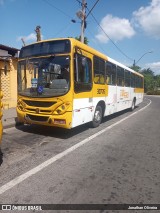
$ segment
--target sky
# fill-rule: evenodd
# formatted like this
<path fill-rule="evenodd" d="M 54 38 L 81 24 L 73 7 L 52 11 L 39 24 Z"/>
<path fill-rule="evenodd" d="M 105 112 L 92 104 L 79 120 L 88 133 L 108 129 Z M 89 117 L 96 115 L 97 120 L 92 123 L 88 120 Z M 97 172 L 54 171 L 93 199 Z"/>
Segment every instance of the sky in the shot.
<path fill-rule="evenodd" d="M 86 0 L 87 4 L 86 12 L 87 20 L 87 26 L 85 30 L 85 36 L 88 38 L 90 46 L 125 65 L 132 66 L 135 59 L 136 65 L 146 69 L 149 68 L 154 71 L 155 75 L 160 74 L 160 0 L 99 0 L 89 15 L 88 14 L 92 7 L 93 7 L 97 0 Z M 37 25 L 41 26 L 42 39 L 60 38 L 69 37 L 75 37 L 81 35 L 81 20 L 76 16 L 77 12 L 81 10 L 81 0 L 0 0 L 0 44 L 10 46 L 19 49 L 22 47 L 22 37 L 27 45 L 36 41 L 35 29 Z M 72 23 L 73 18 L 76 22 Z"/>

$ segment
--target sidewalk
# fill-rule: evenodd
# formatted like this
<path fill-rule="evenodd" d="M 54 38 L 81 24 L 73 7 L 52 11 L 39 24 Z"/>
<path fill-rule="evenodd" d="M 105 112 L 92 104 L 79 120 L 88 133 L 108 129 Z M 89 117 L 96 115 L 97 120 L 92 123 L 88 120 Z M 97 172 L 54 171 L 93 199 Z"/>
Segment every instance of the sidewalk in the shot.
<path fill-rule="evenodd" d="M 16 108 L 12 108 L 8 109 L 1 110 L 3 111 L 3 115 L 2 119 L 3 127 L 4 129 L 9 128 L 15 126 L 17 117 Z"/>

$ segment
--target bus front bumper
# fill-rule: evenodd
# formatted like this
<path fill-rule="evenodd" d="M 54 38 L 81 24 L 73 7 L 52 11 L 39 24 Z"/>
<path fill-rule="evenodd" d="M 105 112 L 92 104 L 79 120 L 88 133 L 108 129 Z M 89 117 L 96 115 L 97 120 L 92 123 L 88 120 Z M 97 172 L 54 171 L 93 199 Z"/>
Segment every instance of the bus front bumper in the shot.
<path fill-rule="evenodd" d="M 48 115 L 36 114 L 32 114 L 27 112 L 23 112 L 18 109 L 17 108 L 17 112 L 18 122 L 26 124 L 33 124 L 49 126 L 58 127 L 69 129 L 73 128 L 72 127 L 72 121 L 71 123 L 72 117 L 72 112 L 67 112 L 61 115 Z"/>

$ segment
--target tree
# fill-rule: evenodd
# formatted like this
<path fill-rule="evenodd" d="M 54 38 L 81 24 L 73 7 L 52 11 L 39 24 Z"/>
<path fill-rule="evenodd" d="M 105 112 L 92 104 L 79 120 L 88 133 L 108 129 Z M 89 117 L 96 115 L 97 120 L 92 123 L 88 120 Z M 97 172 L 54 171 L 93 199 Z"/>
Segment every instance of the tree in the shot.
<path fill-rule="evenodd" d="M 155 79 L 154 72 L 149 68 L 145 69 L 144 68 L 141 72 L 144 76 L 144 91 L 146 92 L 150 91 L 154 91 L 155 89 L 155 82 L 156 84 Z"/>
<path fill-rule="evenodd" d="M 134 65 L 130 67 L 132 69 L 138 72 L 141 72 L 141 67 L 137 66 L 138 65 Z"/>
<path fill-rule="evenodd" d="M 140 73 L 144 76 L 144 91 L 146 92 L 150 92 L 157 91 L 157 90 L 160 86 L 160 75 L 155 75 L 153 71 L 150 68 L 144 69 L 142 71 L 141 67 L 137 66 L 138 65 L 134 65 L 130 67 L 132 69 Z"/>
<path fill-rule="evenodd" d="M 87 37 L 84 37 L 84 42 L 87 46 L 89 42 Z M 77 37 L 79 36 L 76 36 L 75 39 L 79 41 L 81 41 L 81 36 Z"/>
<path fill-rule="evenodd" d="M 142 74 L 147 74 L 153 76 L 154 76 L 154 72 L 149 68 L 145 69 L 143 69 L 142 72 Z"/>
<path fill-rule="evenodd" d="M 156 75 L 155 78 L 155 89 L 156 91 L 159 87 L 160 89 L 160 75 Z"/>

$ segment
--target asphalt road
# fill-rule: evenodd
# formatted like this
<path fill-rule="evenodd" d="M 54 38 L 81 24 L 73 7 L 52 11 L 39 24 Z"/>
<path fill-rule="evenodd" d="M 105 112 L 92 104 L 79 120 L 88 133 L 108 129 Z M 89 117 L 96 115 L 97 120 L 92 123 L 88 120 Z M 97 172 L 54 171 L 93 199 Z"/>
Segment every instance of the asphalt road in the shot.
<path fill-rule="evenodd" d="M 66 204 L 160 204 L 160 171 L 159 167 L 160 157 L 160 97 L 145 97 L 144 102 L 132 112 L 126 111 L 107 117 L 99 127 L 95 129 L 89 127 L 89 125 L 84 125 L 69 131 L 65 130 L 38 126 L 26 126 L 15 128 L 6 129 L 3 136 L 2 146 L 2 150 L 4 154 L 4 161 L 0 169 L 0 203 L 3 204 Z M 95 210 L 87 211 L 82 212 L 118 212 L 120 211 Z M 83 211 L 63 211 L 57 210 L 56 212 L 81 212 Z M 146 212 L 145 210 L 140 212 Z"/>

